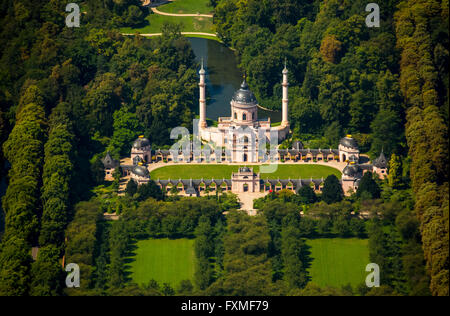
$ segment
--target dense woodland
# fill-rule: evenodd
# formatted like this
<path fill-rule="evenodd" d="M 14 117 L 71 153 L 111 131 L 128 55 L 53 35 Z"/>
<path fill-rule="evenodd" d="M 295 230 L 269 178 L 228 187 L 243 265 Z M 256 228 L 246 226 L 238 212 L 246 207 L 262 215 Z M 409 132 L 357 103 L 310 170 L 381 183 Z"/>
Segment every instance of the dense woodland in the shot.
<path fill-rule="evenodd" d="M 304 188 L 297 194 L 272 194 L 254 203 L 261 215 L 251 217 L 235 211 L 237 203 L 232 194 L 199 199 L 168 198 L 154 186 L 128 187 L 126 196 L 120 198 L 114 192 L 119 182 L 104 183 L 101 159 L 108 150 L 117 158 L 128 153 L 130 142 L 142 133 L 158 146 L 170 145 L 169 130 L 176 126 L 189 127 L 196 112 L 198 66 L 188 41 L 180 35 L 178 25 L 165 25 L 162 36 L 151 39 L 122 36 L 117 27 L 139 25 L 147 12 L 134 0 L 82 1 L 81 28 L 65 28 L 65 1 L 46 1 L 0 0 L 0 176 L 2 193 L 0 223 L 0 295 L 170 295 L 177 294 L 246 295 L 448 295 L 449 274 L 448 127 L 448 1 L 426 0 L 381 1 L 381 28 L 370 29 L 365 26 L 365 1 L 229 0 L 210 1 L 215 8 L 214 24 L 221 41 L 235 49 L 243 72 L 247 73 L 250 86 L 263 106 L 278 108 L 281 91 L 280 67 L 286 58 L 290 74 L 290 114 L 294 139 L 298 138 L 313 147 L 334 147 L 341 136 L 349 132 L 358 140 L 361 150 L 375 157 L 382 149 L 390 159 L 388 180 L 379 180 L 366 173 L 358 190 L 350 197 L 343 197 L 336 177 L 328 177 L 321 195 L 315 195 L 311 188 Z M 307 271 L 308 255 L 303 238 L 332 236 L 369 238 L 370 260 L 381 264 L 383 286 L 369 291 L 366 287 L 320 288 L 310 282 Z M 136 239 L 149 237 L 195 238 L 196 271 L 194 280 L 183 281 L 177 289 L 151 281 L 147 286 L 132 285 L 125 272 L 125 258 Z M 81 264 L 82 289 L 64 289 L 62 258 Z M 114 223 L 104 221 L 102 214 L 114 211 L 123 215 Z M 30 249 L 39 245 L 38 260 L 32 261 Z"/>

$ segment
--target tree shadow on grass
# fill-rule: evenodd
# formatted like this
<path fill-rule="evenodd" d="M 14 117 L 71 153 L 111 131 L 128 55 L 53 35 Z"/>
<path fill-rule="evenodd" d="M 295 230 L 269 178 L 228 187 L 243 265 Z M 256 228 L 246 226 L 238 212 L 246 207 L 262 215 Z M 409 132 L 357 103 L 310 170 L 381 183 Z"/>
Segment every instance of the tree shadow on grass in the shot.
<path fill-rule="evenodd" d="M 135 261 L 136 261 L 136 254 L 137 256 L 136 250 L 138 249 L 137 244 L 138 240 L 136 239 L 132 239 L 127 246 L 127 251 L 126 256 L 123 260 L 124 264 L 124 268 L 123 271 L 124 277 L 127 282 L 132 281 L 131 274 L 132 276 L 131 267 L 131 263 Z"/>
<path fill-rule="evenodd" d="M 301 260 L 303 264 L 304 268 L 306 272 L 306 281 L 309 282 L 312 280 L 310 275 L 309 270 L 312 265 L 313 260 L 314 260 L 311 256 L 311 246 L 305 243 L 301 253 Z"/>

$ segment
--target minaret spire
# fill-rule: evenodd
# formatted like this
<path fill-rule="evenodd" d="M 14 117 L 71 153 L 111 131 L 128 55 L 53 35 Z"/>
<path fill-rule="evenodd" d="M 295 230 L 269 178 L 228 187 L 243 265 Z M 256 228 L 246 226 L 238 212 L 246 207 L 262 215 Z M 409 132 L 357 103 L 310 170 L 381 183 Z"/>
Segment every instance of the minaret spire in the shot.
<path fill-rule="evenodd" d="M 282 72 L 283 76 L 282 88 L 283 92 L 282 103 L 282 126 L 286 127 L 289 126 L 288 113 L 288 85 L 289 87 L 288 79 L 287 58 L 285 58 L 284 68 Z"/>
<path fill-rule="evenodd" d="M 204 68 L 204 60 L 202 56 L 201 67 L 201 68 L 199 72 L 200 77 L 199 88 L 200 92 L 199 95 L 200 96 L 199 101 L 199 110 L 200 120 L 199 124 L 200 128 L 205 128 L 207 127 L 206 118 L 206 87 L 205 80 L 206 72 Z"/>

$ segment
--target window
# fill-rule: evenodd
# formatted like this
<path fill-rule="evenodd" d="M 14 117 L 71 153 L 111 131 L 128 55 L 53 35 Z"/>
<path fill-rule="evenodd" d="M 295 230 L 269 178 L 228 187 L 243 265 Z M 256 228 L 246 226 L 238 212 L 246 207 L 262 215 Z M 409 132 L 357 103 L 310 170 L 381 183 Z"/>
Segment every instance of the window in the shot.
<path fill-rule="evenodd" d="M 255 118 L 255 113 L 252 113 L 252 120 L 256 119 Z"/>
<path fill-rule="evenodd" d="M 235 111 L 234 115 L 234 119 L 237 119 L 237 113 Z"/>
<path fill-rule="evenodd" d="M 243 114 L 242 119 L 244 121 L 248 120 L 247 119 L 247 118 L 246 114 Z"/>

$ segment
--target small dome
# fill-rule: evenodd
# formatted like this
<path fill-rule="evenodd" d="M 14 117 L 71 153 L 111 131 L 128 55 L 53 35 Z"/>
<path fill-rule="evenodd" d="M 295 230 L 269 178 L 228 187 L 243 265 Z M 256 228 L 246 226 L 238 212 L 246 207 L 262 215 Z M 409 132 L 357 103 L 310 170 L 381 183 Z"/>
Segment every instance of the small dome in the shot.
<path fill-rule="evenodd" d="M 357 165 L 347 165 L 343 170 L 343 174 L 346 176 L 353 177 L 357 175 L 361 170 L 359 166 Z"/>
<path fill-rule="evenodd" d="M 141 177 L 149 178 L 150 175 L 148 170 L 145 166 L 137 165 L 135 166 L 134 166 L 132 170 L 133 174 L 137 175 Z"/>
<path fill-rule="evenodd" d="M 150 142 L 147 138 L 143 137 L 140 137 L 134 141 L 132 146 L 136 149 L 140 149 L 144 147 L 150 146 Z"/>
<path fill-rule="evenodd" d="M 349 135 L 348 135 L 340 140 L 340 144 L 346 147 L 354 149 L 358 149 L 358 145 L 355 139 L 354 139 Z"/>
<path fill-rule="evenodd" d="M 255 97 L 253 93 L 249 88 L 247 83 L 245 79 L 241 85 L 240 89 L 236 91 L 232 99 L 234 101 L 237 103 L 241 104 L 250 105 L 256 105 L 257 103 L 256 97 Z"/>

